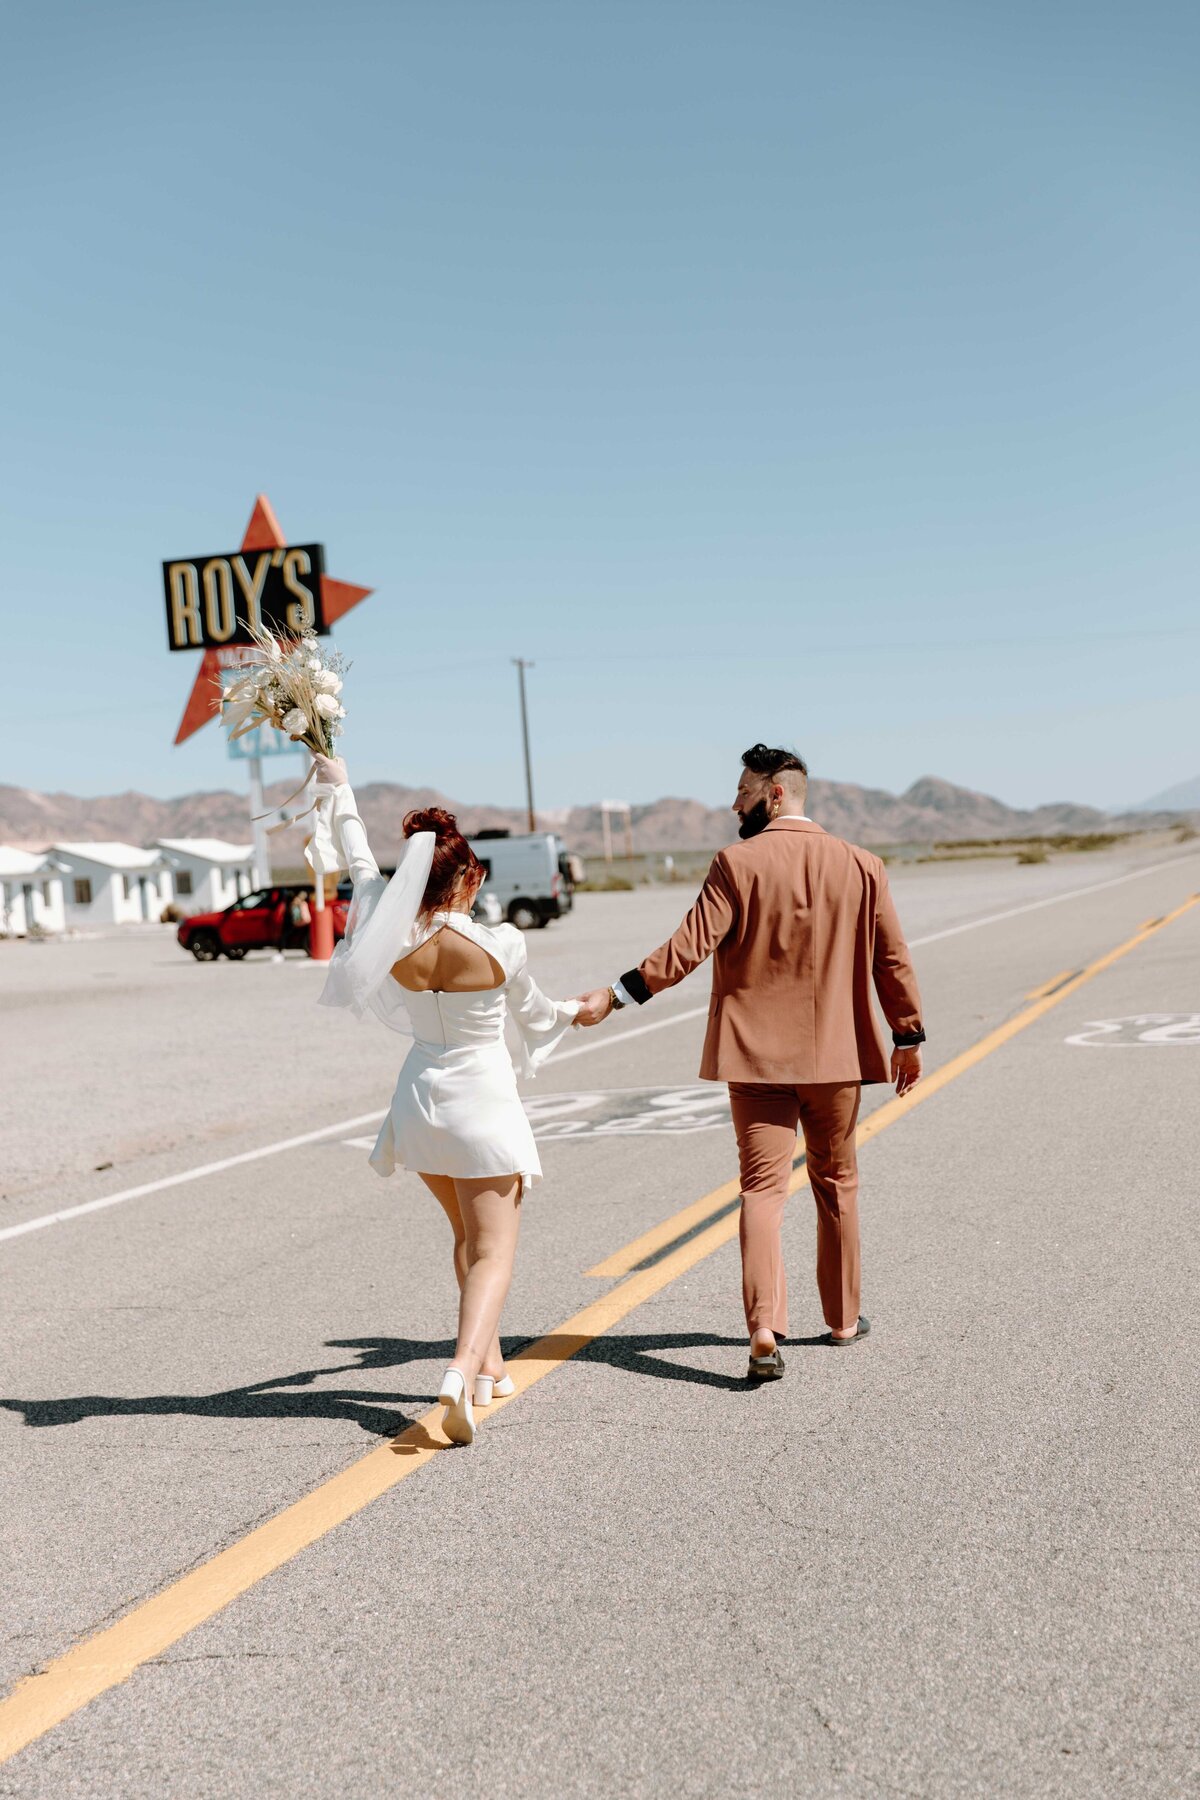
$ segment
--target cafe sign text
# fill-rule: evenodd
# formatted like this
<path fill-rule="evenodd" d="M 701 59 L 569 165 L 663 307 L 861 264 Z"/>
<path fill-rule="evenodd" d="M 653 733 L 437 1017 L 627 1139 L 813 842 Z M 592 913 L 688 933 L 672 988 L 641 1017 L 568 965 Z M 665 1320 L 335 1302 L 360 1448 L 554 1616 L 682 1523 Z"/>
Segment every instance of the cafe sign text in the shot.
<path fill-rule="evenodd" d="M 252 550 L 164 562 L 163 571 L 169 650 L 180 651 L 253 643 L 250 627 L 267 627 L 278 635 L 291 638 L 307 633 L 328 633 L 321 596 L 325 549 L 319 543 Z"/>

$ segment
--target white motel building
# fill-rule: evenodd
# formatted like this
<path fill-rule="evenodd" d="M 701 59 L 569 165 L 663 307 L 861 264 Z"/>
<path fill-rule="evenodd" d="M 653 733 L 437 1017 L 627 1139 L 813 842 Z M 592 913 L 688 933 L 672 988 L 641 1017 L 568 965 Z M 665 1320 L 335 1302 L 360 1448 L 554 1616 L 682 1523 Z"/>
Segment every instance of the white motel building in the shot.
<path fill-rule="evenodd" d="M 0 936 L 23 937 L 32 929 L 47 933 L 160 921 L 164 907 L 174 902 L 184 914 L 221 910 L 255 888 L 253 847 L 209 838 L 160 839 L 147 848 L 120 842 L 60 842 L 39 853 L 0 844 Z"/>
<path fill-rule="evenodd" d="M 159 920 L 163 907 L 174 898 L 169 865 L 162 852 L 119 842 L 54 843 L 46 855 L 63 878 L 65 925 L 71 929 Z"/>
<path fill-rule="evenodd" d="M 62 877 L 46 853 L 31 852 L 0 844 L 0 936 L 25 937 L 30 931 L 61 932 L 65 925 Z"/>
<path fill-rule="evenodd" d="M 217 838 L 156 839 L 154 847 L 164 855 L 170 866 L 176 903 L 187 913 L 221 910 L 252 890 L 255 882 L 252 846 L 231 844 Z"/>

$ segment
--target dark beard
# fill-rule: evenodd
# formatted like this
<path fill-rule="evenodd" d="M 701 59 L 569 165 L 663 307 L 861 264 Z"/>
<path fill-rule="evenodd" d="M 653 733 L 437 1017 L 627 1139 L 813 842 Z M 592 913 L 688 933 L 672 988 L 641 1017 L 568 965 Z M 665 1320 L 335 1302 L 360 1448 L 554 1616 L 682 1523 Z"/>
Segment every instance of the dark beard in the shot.
<path fill-rule="evenodd" d="M 771 821 L 767 800 L 760 800 L 743 818 L 739 828 L 739 838 L 747 839 L 760 834 Z"/>

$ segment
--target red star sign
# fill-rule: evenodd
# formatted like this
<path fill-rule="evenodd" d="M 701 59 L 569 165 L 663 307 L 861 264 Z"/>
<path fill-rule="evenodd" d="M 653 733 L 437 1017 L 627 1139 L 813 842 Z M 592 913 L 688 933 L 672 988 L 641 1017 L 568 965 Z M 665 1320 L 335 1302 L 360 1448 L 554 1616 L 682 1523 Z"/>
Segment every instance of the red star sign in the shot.
<path fill-rule="evenodd" d="M 240 666 L 248 655 L 243 648 L 205 650 L 174 741 L 178 746 L 220 712 L 219 672 L 223 667 Z M 268 499 L 260 493 L 257 498 L 240 547 L 244 551 L 258 551 L 285 547 L 287 542 Z M 326 625 L 335 623 L 374 590 L 321 575 L 322 604 Z"/>

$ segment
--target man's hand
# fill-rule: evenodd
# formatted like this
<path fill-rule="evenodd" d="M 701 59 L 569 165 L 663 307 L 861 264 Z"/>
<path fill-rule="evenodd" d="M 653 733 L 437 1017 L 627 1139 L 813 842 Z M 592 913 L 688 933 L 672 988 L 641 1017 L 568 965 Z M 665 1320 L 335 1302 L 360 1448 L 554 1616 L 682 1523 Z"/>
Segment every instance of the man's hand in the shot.
<path fill-rule="evenodd" d="M 579 1011 L 574 1022 L 583 1027 L 593 1026 L 604 1020 L 614 1008 L 613 997 L 610 988 L 601 988 L 577 997 L 579 1004 Z"/>
<path fill-rule="evenodd" d="M 894 1082 L 897 1095 L 902 1096 L 915 1086 L 920 1079 L 922 1070 L 920 1046 L 894 1047 L 891 1059 L 891 1078 Z"/>
<path fill-rule="evenodd" d="M 314 766 L 317 782 L 322 785 L 337 786 L 346 784 L 348 780 L 346 765 L 341 759 L 326 756 L 319 753 L 314 753 Z"/>

